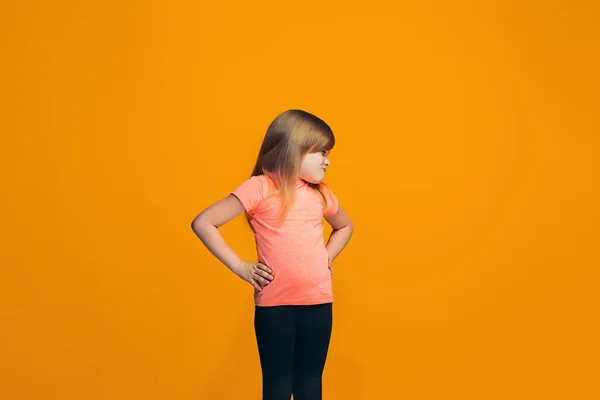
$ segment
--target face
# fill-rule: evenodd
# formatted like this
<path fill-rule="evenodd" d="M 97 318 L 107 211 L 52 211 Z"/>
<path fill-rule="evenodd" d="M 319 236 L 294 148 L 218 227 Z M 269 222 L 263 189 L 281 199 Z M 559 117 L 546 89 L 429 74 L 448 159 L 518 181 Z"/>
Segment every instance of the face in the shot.
<path fill-rule="evenodd" d="M 317 184 L 323 180 L 326 168 L 330 165 L 328 158 L 329 150 L 322 150 L 324 151 L 315 152 L 306 154 L 302 159 L 299 174 L 300 178 L 310 183 Z"/>

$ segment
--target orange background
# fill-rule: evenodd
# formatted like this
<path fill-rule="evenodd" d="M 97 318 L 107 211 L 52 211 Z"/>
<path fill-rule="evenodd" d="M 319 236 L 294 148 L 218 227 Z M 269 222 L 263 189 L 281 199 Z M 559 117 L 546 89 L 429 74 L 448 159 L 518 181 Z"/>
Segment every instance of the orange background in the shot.
<path fill-rule="evenodd" d="M 0 280 L 0 399 L 258 399 L 260 390 L 260 371 L 252 324 L 252 289 L 210 256 L 190 229 L 191 220 L 205 207 L 224 196 L 249 176 L 265 130 L 274 116 L 287 108 L 302 108 L 321 116 L 331 125 L 338 139 L 326 180 L 355 222 L 355 236 L 334 265 L 334 331 L 325 377 L 325 399 L 600 399 L 599 188 L 599 8 L 590 2 L 380 2 L 144 2 L 110 1 L 4 1 L 1 14 L 2 76 L 2 276 Z M 252 235 L 241 217 L 221 229 L 224 236 L 243 258 L 254 258 Z"/>

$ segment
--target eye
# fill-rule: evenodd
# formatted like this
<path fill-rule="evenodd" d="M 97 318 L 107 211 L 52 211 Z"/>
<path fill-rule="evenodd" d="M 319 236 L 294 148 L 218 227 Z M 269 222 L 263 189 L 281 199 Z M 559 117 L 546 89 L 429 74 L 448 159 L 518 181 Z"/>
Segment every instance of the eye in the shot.
<path fill-rule="evenodd" d="M 329 152 L 328 150 L 322 150 L 322 152 L 321 152 L 323 156 L 327 156 Z"/>

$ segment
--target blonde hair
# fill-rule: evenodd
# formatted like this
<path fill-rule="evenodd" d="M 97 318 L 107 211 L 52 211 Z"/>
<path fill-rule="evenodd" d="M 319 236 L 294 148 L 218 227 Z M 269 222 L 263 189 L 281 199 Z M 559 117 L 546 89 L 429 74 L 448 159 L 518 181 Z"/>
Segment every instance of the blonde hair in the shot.
<path fill-rule="evenodd" d="M 315 151 L 331 150 L 335 144 L 335 137 L 329 125 L 319 118 L 312 114 L 302 110 L 293 109 L 285 111 L 277 116 L 269 126 L 264 138 L 251 176 L 266 175 L 273 181 L 280 194 L 283 206 L 282 219 L 285 215 L 294 196 L 296 183 L 301 162 L 304 155 Z M 326 198 L 323 192 L 321 184 L 307 183 L 314 189 L 319 191 L 326 203 Z"/>

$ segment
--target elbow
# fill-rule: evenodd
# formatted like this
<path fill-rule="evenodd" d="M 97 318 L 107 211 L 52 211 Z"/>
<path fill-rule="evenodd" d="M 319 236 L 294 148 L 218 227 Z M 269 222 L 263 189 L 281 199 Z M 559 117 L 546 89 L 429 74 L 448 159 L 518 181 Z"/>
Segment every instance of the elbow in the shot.
<path fill-rule="evenodd" d="M 348 235 L 352 235 L 353 229 L 354 231 L 354 224 L 353 226 L 352 222 L 349 222 L 344 225 L 337 228 L 334 228 L 334 231 L 338 231 L 347 233 Z"/>
<path fill-rule="evenodd" d="M 206 221 L 206 220 L 205 216 L 201 213 L 196 217 L 194 219 L 191 223 L 191 228 L 197 236 L 201 237 L 202 231 L 203 233 L 210 224 Z"/>
<path fill-rule="evenodd" d="M 349 236 L 351 236 L 353 232 L 354 228 L 354 224 L 353 224 L 352 220 L 348 219 L 346 222 L 346 224 L 343 229 L 347 231 Z"/>

